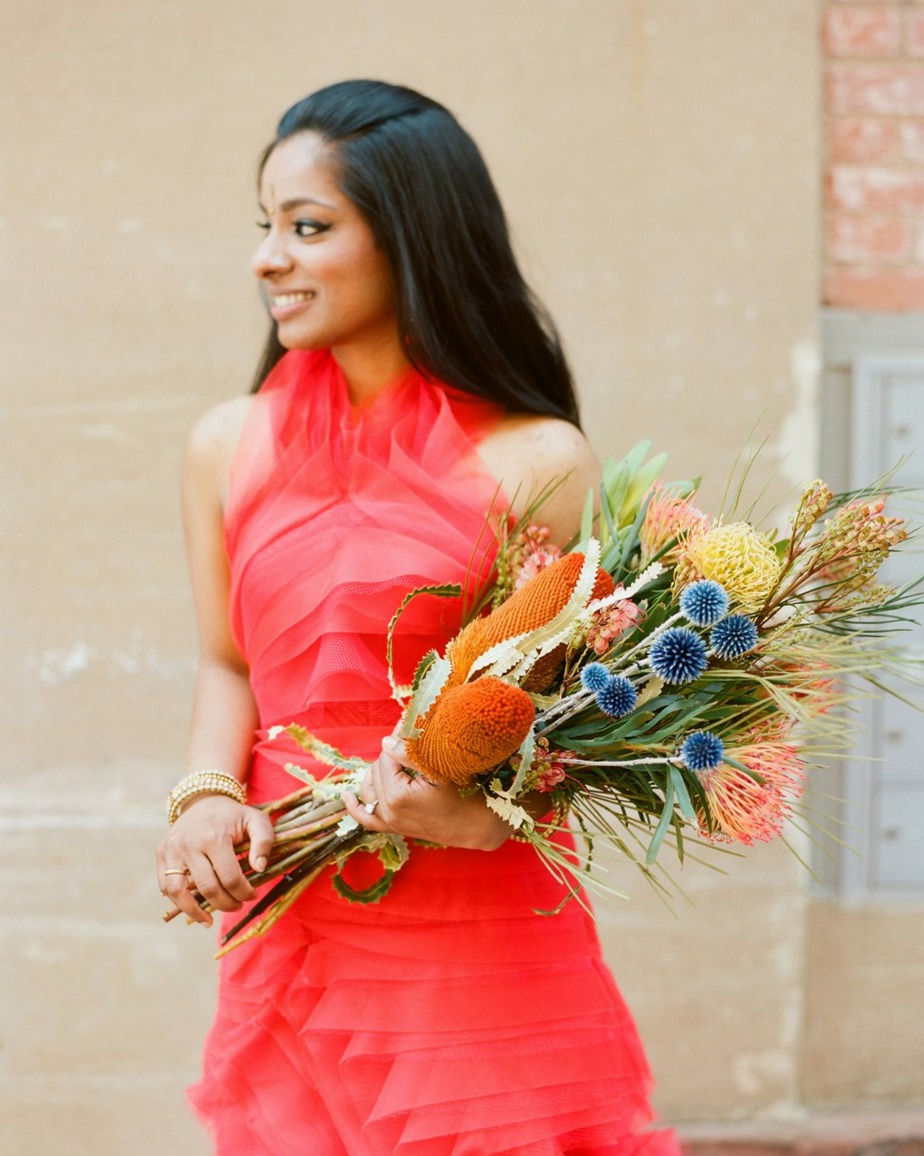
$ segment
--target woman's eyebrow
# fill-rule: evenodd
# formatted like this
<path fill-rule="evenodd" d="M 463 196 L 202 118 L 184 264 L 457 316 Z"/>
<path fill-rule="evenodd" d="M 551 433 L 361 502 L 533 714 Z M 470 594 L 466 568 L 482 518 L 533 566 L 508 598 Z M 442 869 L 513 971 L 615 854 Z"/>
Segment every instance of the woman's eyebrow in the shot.
<path fill-rule="evenodd" d="M 277 208 L 280 212 L 285 213 L 290 212 L 303 205 L 317 205 L 331 210 L 335 210 L 336 206 L 318 199 L 309 197 L 300 197 L 287 200 L 279 204 Z M 261 202 L 259 206 L 262 211 L 267 211 Z"/>

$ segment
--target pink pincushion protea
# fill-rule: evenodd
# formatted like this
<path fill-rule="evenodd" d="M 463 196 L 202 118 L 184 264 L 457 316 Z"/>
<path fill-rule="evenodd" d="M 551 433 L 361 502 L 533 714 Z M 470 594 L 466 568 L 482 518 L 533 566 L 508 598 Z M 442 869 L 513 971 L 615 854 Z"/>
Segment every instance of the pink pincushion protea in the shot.
<path fill-rule="evenodd" d="M 696 527 L 708 528 L 709 520 L 702 511 L 661 483 L 656 483 L 651 490 L 645 517 L 639 533 L 643 566 L 673 540 L 681 538 Z M 677 556 L 677 545 L 659 557 L 663 564 L 668 565 L 674 562 Z"/>
<path fill-rule="evenodd" d="M 586 638 L 586 644 L 599 656 L 604 655 L 623 634 L 641 624 L 644 616 L 642 610 L 628 598 L 612 606 L 598 611 L 594 616 Z M 623 587 L 618 587 L 614 593 L 618 594 Z"/>
<path fill-rule="evenodd" d="M 548 541 L 551 533 L 548 527 L 531 524 L 516 538 L 513 553 L 513 591 L 519 590 L 535 576 L 561 557 L 561 549 Z"/>
<path fill-rule="evenodd" d="M 765 741 L 726 750 L 727 755 L 744 766 L 758 778 L 726 763 L 698 775 L 707 800 L 712 824 L 704 814 L 700 816 L 701 831 L 711 842 L 740 842 L 749 845 L 756 841 L 770 841 L 782 832 L 784 822 L 791 811 L 790 802 L 800 794 L 803 780 L 803 764 L 793 744 L 777 741 Z"/>

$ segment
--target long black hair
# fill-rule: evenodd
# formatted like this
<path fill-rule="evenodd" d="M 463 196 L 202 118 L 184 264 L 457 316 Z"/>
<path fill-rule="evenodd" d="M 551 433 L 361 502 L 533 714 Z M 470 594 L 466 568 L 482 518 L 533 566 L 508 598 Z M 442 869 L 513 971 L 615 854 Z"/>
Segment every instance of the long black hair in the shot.
<path fill-rule="evenodd" d="M 333 148 L 340 189 L 363 214 L 388 259 L 396 287 L 398 328 L 407 358 L 419 372 L 473 394 L 501 402 L 513 411 L 553 415 L 579 424 L 578 408 L 572 377 L 553 322 L 522 277 L 513 254 L 504 212 L 483 158 L 470 136 L 442 105 L 408 88 L 370 80 L 353 80 L 325 87 L 292 106 L 280 120 L 274 141 L 263 153 L 260 170 L 277 144 L 302 132 L 315 132 Z M 255 391 L 284 352 L 273 325 L 256 378 Z"/>

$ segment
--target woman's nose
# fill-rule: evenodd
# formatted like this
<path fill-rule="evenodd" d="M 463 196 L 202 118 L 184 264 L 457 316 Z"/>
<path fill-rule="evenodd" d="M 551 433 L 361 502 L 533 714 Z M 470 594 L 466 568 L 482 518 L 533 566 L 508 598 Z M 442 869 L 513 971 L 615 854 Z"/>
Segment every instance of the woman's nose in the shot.
<path fill-rule="evenodd" d="M 291 265 L 290 259 L 284 248 L 279 243 L 278 236 L 271 230 L 256 249 L 252 261 L 252 267 L 254 274 L 258 277 L 264 277 L 287 271 Z"/>

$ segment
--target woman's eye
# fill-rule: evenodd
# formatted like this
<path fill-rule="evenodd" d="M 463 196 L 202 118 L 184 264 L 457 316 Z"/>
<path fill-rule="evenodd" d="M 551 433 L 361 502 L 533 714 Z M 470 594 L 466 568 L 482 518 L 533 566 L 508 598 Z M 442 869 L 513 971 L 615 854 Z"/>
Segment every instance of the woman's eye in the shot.
<path fill-rule="evenodd" d="M 295 222 L 293 227 L 296 234 L 300 237 L 310 237 L 324 232 L 331 227 L 329 224 L 307 219 L 300 219 Z"/>
<path fill-rule="evenodd" d="M 265 232 L 269 232 L 271 225 L 268 221 L 257 221 L 256 224 L 258 228 Z"/>

